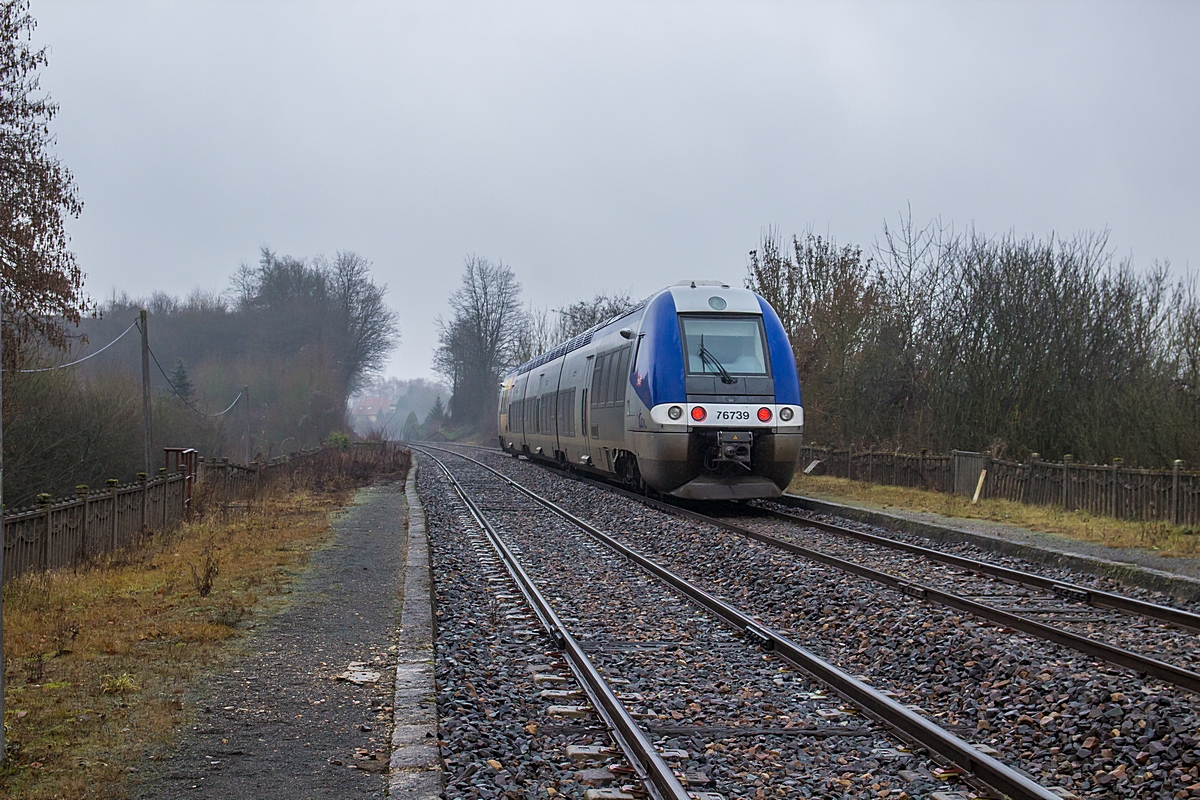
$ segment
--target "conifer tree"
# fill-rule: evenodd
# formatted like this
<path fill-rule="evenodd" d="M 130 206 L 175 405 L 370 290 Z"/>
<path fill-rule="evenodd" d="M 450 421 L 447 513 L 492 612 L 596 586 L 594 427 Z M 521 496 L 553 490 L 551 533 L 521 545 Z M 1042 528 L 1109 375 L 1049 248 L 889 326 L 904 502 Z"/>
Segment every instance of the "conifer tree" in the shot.
<path fill-rule="evenodd" d="M 179 396 L 185 400 L 190 401 L 194 392 L 194 387 L 187 372 L 186 365 L 181 357 L 170 374 L 170 382 Z"/>
<path fill-rule="evenodd" d="M 445 420 L 445 409 L 440 397 L 440 395 L 438 395 L 433 406 L 427 416 L 425 421 L 425 425 L 429 432 L 433 432 L 441 427 Z"/>

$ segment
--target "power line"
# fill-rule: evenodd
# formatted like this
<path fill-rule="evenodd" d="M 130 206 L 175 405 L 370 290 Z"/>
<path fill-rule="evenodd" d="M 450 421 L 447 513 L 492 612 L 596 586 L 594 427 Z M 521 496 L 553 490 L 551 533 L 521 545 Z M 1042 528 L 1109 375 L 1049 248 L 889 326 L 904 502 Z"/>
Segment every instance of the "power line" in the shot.
<path fill-rule="evenodd" d="M 138 325 L 136 319 L 125 331 L 109 343 L 95 352 L 88 355 L 75 361 L 64 364 L 44 368 L 26 369 L 21 369 L 15 370 L 19 373 L 39 373 L 62 369 L 76 365 L 88 360 L 102 353 L 121 339 L 131 330 Z M 13 370 L 3 370 L 11 372 Z"/>
<path fill-rule="evenodd" d="M 197 413 L 210 417 L 219 417 L 229 412 L 238 402 L 244 394 L 244 390 L 238 394 L 227 408 L 221 412 L 215 413 L 204 412 L 193 405 L 188 400 L 174 385 L 165 371 L 162 367 L 152 349 L 148 348 L 151 357 L 169 386 L 177 397 L 189 408 Z"/>

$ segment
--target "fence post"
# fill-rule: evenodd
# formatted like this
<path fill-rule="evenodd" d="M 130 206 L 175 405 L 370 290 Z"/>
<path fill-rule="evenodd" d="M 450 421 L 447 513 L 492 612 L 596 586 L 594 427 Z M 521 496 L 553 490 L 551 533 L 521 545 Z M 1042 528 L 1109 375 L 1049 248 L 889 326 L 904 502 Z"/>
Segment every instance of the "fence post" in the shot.
<path fill-rule="evenodd" d="M 160 468 L 161 476 L 161 488 L 162 524 L 160 530 L 164 531 L 167 529 L 168 517 L 168 501 L 169 475 L 166 467 Z"/>
<path fill-rule="evenodd" d="M 77 495 L 82 502 L 82 517 L 80 527 L 80 539 L 79 562 L 86 560 L 88 553 L 87 543 L 88 523 L 88 509 L 90 489 L 87 485 L 80 484 L 76 486 Z"/>
<path fill-rule="evenodd" d="M 1061 491 L 1061 504 L 1064 511 L 1068 510 L 1068 503 L 1069 495 L 1068 491 L 1069 479 L 1069 466 L 1073 458 L 1071 454 L 1063 454 L 1063 477 Z"/>
<path fill-rule="evenodd" d="M 848 444 L 847 449 L 847 478 L 853 481 L 853 448 L 852 444 Z"/>
<path fill-rule="evenodd" d="M 919 476 L 921 484 L 920 488 L 928 490 L 929 484 L 926 473 L 926 456 L 928 452 L 928 448 L 923 447 L 920 451 L 919 458 Z"/>
<path fill-rule="evenodd" d="M 148 483 L 149 477 L 146 472 L 138 472 L 137 476 L 141 484 L 141 511 L 140 515 L 141 535 L 145 536 L 147 532 L 148 520 Z"/>
<path fill-rule="evenodd" d="M 42 570 L 49 570 L 49 542 L 51 535 L 52 528 L 51 511 L 51 506 L 52 496 L 43 492 L 42 494 L 37 495 L 37 501 L 42 508 L 45 519 L 39 545 L 39 562 Z"/>
<path fill-rule="evenodd" d="M 1120 509 L 1119 496 L 1120 485 L 1119 478 L 1119 470 L 1123 460 L 1118 457 L 1113 459 L 1112 472 L 1112 487 L 1111 516 L 1114 518 L 1119 518 L 1119 507 Z"/>
<path fill-rule="evenodd" d="M 1040 454 L 1033 452 L 1030 456 L 1023 495 L 1025 504 L 1030 504 L 1032 499 L 1032 487 L 1034 475 L 1035 462 L 1040 458 Z"/>
<path fill-rule="evenodd" d="M 1176 459 L 1173 463 L 1171 499 L 1171 521 L 1172 525 L 1180 525 L 1179 500 L 1179 490 L 1180 470 L 1183 463 L 1181 459 Z"/>
<path fill-rule="evenodd" d="M 110 553 L 117 549 L 118 526 L 119 502 L 119 497 L 118 492 L 119 480 L 115 478 L 111 478 L 106 481 L 109 488 L 112 503 L 110 533 L 111 538 Z"/>

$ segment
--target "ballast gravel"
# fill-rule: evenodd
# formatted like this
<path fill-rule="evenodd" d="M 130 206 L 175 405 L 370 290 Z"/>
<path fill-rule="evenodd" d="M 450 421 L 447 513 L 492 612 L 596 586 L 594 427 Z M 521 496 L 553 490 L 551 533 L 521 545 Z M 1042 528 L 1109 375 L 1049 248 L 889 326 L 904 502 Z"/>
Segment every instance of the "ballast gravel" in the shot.
<path fill-rule="evenodd" d="M 516 553 L 564 621 L 692 790 L 738 797 L 922 797 L 946 785 L 932 775 L 937 766 L 922 755 L 905 752 L 903 744 L 773 657 L 757 650 L 702 612 L 494 478 L 449 457 L 449 465 Z M 574 764 L 566 756 L 568 746 L 609 743 L 599 718 L 585 710 L 556 717 L 551 705 L 587 705 L 586 697 L 542 697 L 540 692 L 578 690 L 561 660 L 536 625 L 458 501 L 435 468 L 419 472 L 433 550 L 439 614 L 436 648 L 441 745 L 450 776 L 446 797 L 582 796 L 589 785 L 620 785 L 595 777 L 604 763 Z M 605 762 L 620 773 L 622 759 L 611 755 Z"/>
<path fill-rule="evenodd" d="M 894 691 L 903 701 L 967 739 L 996 749 L 1004 762 L 1025 770 L 1040 782 L 1091 797 L 1200 798 L 1200 724 L 1196 695 L 1092 660 L 1070 650 L 913 600 L 899 593 L 708 526 L 684 520 L 507 456 L 474 451 L 470 453 L 675 571 L 772 624 L 842 668 L 869 677 L 877 688 Z M 1085 583 L 1084 576 L 1069 575 L 1072 582 Z"/>
<path fill-rule="evenodd" d="M 1043 591 L 1015 585 L 997 578 L 977 575 L 956 567 L 928 560 L 918 556 L 813 528 L 802 523 L 760 516 L 737 509 L 722 508 L 719 516 L 735 524 L 912 581 L 970 598 L 976 598 L 982 603 L 1053 624 L 1060 629 L 1136 652 L 1192 670 L 1200 666 L 1200 637 L 1193 631 L 1114 611 L 1097 608 Z"/>

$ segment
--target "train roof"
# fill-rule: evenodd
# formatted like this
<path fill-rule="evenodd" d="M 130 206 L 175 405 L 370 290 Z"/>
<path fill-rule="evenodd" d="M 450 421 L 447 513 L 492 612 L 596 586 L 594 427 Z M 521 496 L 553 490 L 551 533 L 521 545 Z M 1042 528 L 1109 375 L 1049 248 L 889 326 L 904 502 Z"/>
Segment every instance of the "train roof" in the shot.
<path fill-rule="evenodd" d="M 591 343 L 596 333 L 618 321 L 634 314 L 643 309 L 653 299 L 664 292 L 671 292 L 677 311 L 685 313 L 723 311 L 734 313 L 761 313 L 756 296 L 752 291 L 719 281 L 703 280 L 684 280 L 655 292 L 627 311 L 602 322 L 509 371 L 505 377 L 521 375 Z M 719 307 L 712 304 L 713 297 L 719 297 L 726 305 Z"/>

